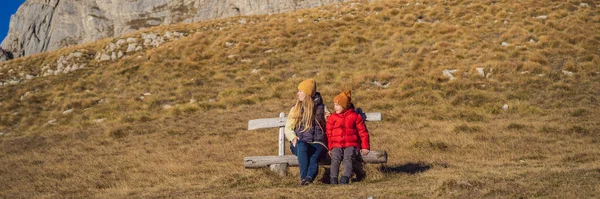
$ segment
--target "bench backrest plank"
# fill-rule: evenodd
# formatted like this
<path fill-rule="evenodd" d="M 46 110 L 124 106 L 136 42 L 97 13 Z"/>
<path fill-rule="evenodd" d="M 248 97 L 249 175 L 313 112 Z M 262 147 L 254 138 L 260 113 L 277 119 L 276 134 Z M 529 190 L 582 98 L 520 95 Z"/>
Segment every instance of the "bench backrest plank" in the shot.
<path fill-rule="evenodd" d="M 267 128 L 284 127 L 287 119 L 287 117 L 282 117 L 284 118 L 269 118 L 259 119 L 249 120 L 248 123 L 248 130 L 254 130 L 258 129 Z M 359 112 L 366 121 L 381 121 L 382 119 L 381 113 L 377 112 L 369 113 L 361 113 Z"/>

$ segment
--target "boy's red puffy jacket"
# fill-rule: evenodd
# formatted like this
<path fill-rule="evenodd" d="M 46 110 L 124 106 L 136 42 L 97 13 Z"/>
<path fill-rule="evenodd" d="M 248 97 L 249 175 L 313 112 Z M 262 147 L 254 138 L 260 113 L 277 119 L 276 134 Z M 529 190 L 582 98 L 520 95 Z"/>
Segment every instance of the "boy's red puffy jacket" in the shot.
<path fill-rule="evenodd" d="M 335 113 L 330 115 L 327 120 L 326 131 L 327 136 L 328 140 L 328 149 L 339 148 L 343 148 L 353 146 L 359 149 L 370 149 L 369 142 L 369 135 L 367 130 L 364 124 L 364 121 L 362 117 L 352 109 L 350 109 L 340 114 Z"/>

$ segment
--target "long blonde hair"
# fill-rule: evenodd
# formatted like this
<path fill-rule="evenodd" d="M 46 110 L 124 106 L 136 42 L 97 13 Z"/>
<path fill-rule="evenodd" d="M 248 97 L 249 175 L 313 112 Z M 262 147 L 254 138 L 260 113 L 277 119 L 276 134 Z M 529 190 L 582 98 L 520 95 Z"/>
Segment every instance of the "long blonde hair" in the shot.
<path fill-rule="evenodd" d="M 301 132 L 305 132 L 309 130 L 312 128 L 314 117 L 314 112 L 315 107 L 314 102 L 312 98 L 310 95 L 306 95 L 304 100 L 302 102 L 298 99 L 296 103 L 292 109 L 288 117 L 289 120 L 291 120 L 292 127 L 295 129 L 300 128 L 301 124 L 304 124 L 304 129 L 301 130 Z"/>

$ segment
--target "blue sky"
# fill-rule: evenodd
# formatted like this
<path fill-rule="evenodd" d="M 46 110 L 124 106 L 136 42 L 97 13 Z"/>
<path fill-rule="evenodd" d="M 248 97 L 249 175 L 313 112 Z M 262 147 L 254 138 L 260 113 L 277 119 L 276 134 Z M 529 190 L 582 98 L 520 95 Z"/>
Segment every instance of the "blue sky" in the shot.
<path fill-rule="evenodd" d="M 2 2 L 0 6 L 0 42 L 2 42 L 8 32 L 10 20 L 11 15 L 12 15 L 17 12 L 18 7 L 26 0 L 1 0 Z"/>

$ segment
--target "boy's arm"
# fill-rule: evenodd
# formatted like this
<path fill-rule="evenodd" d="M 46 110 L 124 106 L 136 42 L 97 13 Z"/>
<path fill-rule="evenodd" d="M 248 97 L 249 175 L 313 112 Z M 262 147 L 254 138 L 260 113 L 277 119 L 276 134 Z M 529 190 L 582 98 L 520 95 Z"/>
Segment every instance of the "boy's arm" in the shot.
<path fill-rule="evenodd" d="M 326 132 L 328 144 L 328 148 L 331 147 L 332 143 L 331 142 L 331 134 L 335 123 L 333 119 L 329 120 L 327 120 L 326 127 Z"/>
<path fill-rule="evenodd" d="M 361 140 L 361 149 L 366 149 L 370 150 L 369 135 L 369 134 L 364 123 L 364 120 L 361 115 L 357 115 L 357 118 L 355 122 L 356 123 L 356 127 L 358 131 L 359 136 Z"/>

